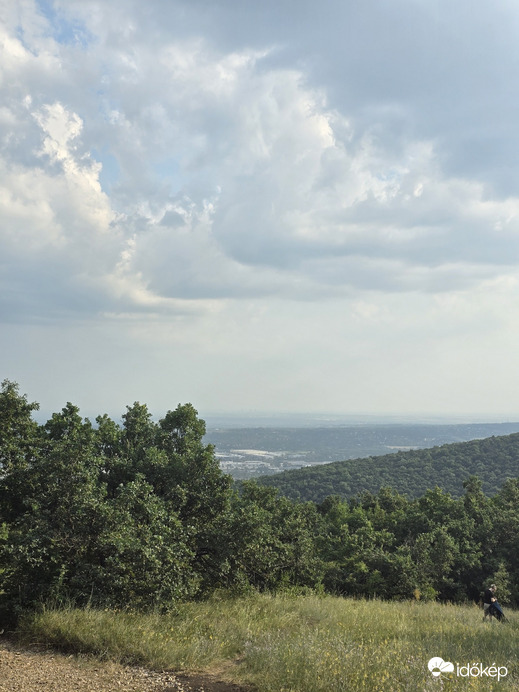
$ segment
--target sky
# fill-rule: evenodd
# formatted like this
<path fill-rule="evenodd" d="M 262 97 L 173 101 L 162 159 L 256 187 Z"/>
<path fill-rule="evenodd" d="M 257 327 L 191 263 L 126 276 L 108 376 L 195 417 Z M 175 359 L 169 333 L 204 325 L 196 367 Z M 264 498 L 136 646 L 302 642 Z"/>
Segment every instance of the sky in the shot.
<path fill-rule="evenodd" d="M 0 377 L 18 382 L 21 391 L 51 413 L 71 401 L 86 415 L 120 415 L 135 401 L 144 402 L 155 416 L 190 401 L 203 417 L 213 413 L 324 413 L 456 417 L 519 420 L 519 72 L 519 4 L 514 0 L 313 0 L 0 0 Z"/>

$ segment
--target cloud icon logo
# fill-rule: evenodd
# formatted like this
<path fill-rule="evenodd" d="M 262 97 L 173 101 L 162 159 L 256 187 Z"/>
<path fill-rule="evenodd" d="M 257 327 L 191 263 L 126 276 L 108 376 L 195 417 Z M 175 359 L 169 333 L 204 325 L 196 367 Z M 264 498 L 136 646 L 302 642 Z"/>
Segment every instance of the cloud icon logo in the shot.
<path fill-rule="evenodd" d="M 444 661 L 441 657 L 432 657 L 428 663 L 428 667 L 433 676 L 438 677 L 442 673 L 454 672 L 454 663 Z"/>

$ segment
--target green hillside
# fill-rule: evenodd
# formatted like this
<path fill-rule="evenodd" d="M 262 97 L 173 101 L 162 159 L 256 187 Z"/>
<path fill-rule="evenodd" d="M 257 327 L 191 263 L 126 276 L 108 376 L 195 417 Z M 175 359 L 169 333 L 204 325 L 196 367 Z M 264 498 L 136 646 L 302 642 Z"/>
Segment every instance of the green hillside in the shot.
<path fill-rule="evenodd" d="M 337 495 L 347 498 L 365 490 L 376 494 L 381 487 L 389 486 L 411 498 L 419 497 L 429 489 L 436 486 L 456 497 L 463 495 L 463 482 L 470 476 L 476 475 L 481 479 L 483 491 L 488 495 L 495 494 L 507 478 L 519 477 L 519 433 L 509 435 L 444 445 L 432 448 L 394 453 L 381 456 L 350 460 L 293 470 L 261 478 L 259 483 L 276 488 L 290 499 L 320 502 L 329 495 Z"/>

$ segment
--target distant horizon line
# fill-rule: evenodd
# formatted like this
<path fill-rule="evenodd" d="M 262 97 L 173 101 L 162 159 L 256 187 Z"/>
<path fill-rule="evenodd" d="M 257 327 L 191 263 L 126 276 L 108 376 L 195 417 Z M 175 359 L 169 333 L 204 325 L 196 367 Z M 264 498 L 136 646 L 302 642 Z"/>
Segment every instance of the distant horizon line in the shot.
<path fill-rule="evenodd" d="M 211 414 L 207 413 L 200 416 L 206 423 L 208 429 L 222 428 L 269 427 L 333 427 L 356 426 L 411 425 L 505 425 L 519 424 L 519 416 L 513 416 L 490 414 L 465 414 L 454 414 L 450 415 L 442 414 L 337 414 L 288 413 L 268 414 L 257 413 L 241 414 Z"/>
<path fill-rule="evenodd" d="M 285 428 L 288 424 L 296 425 L 342 425 L 429 424 L 434 425 L 443 424 L 447 425 L 466 424 L 506 424 L 519 423 L 519 414 L 473 413 L 432 413 L 428 412 L 418 413 L 354 413 L 320 412 L 260 411 L 251 410 L 241 411 L 209 411 L 201 412 L 199 408 L 195 406 L 199 416 L 209 426 L 228 425 L 232 426 L 243 427 L 248 424 L 254 427 L 274 427 L 278 424 Z M 99 415 L 106 413 L 115 421 L 121 420 L 124 412 L 114 414 L 107 412 L 98 412 L 94 414 L 84 413 L 80 410 L 80 415 L 93 421 Z M 55 411 L 49 413 L 45 410 L 40 409 L 32 414 L 38 422 L 48 420 Z M 167 413 L 166 409 L 163 413 L 156 415 L 152 412 L 152 420 L 158 420 Z"/>

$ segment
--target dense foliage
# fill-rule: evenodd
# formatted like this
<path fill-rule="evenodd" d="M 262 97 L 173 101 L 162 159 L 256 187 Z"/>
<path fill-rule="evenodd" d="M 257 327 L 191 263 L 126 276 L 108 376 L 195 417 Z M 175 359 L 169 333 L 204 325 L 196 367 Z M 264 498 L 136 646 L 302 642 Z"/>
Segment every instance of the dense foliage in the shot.
<path fill-rule="evenodd" d="M 54 599 L 69 599 L 79 604 L 141 607 L 166 607 L 176 600 L 203 595 L 218 587 L 274 589 L 281 584 L 315 584 L 319 573 L 313 547 L 313 523 L 317 514 L 287 500 L 275 500 L 275 492 L 250 486 L 240 497 L 232 490 L 230 477 L 221 472 L 212 447 L 202 443 L 206 427 L 191 404 L 180 405 L 156 423 L 145 405 L 136 402 L 125 411 L 120 425 L 103 414 L 94 423 L 80 417 L 78 408 L 70 403 L 40 426 L 31 417 L 38 406 L 19 393 L 18 384 L 4 380 L 0 394 L 0 587 L 5 608 L 13 611 Z"/>
<path fill-rule="evenodd" d="M 468 477 L 476 475 L 482 480 L 483 491 L 487 494 L 495 494 L 507 479 L 519 476 L 519 433 L 442 445 L 433 448 L 398 452 L 381 456 L 350 460 L 293 470 L 262 478 L 260 483 L 277 489 L 285 496 L 295 500 L 320 502 L 332 493 L 348 499 L 364 491 L 375 493 L 386 485 L 409 497 L 418 497 L 431 488 L 438 487 L 456 497 L 463 495 L 463 483 Z"/>
<path fill-rule="evenodd" d="M 40 426 L 31 416 L 38 406 L 19 393 L 17 384 L 5 380 L 0 391 L 0 593 L 4 610 L 14 614 L 38 603 L 66 599 L 80 605 L 88 603 L 113 607 L 166 608 L 182 599 L 204 596 L 217 589 L 274 591 L 289 588 L 310 588 L 342 595 L 375 595 L 387 598 L 435 598 L 457 601 L 476 599 L 489 578 L 498 583 L 502 601 L 519 602 L 519 480 L 508 480 L 494 498 L 486 496 L 477 477 L 466 479 L 463 497 L 455 498 L 439 488 L 431 489 L 412 500 L 385 487 L 375 494 L 366 491 L 348 500 L 332 494 L 320 503 L 294 501 L 278 495 L 277 490 L 249 482 L 238 493 L 232 489 L 230 478 L 221 472 L 211 446 L 202 444 L 205 427 L 190 404 L 180 405 L 156 423 L 144 404 L 128 406 L 120 425 L 103 414 L 92 424 L 70 403 Z"/>

